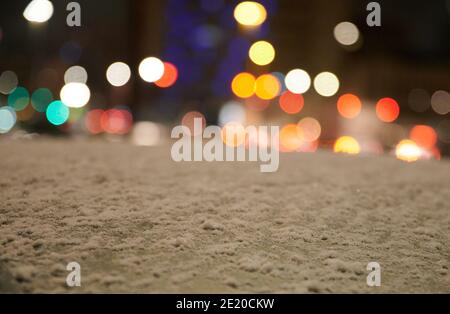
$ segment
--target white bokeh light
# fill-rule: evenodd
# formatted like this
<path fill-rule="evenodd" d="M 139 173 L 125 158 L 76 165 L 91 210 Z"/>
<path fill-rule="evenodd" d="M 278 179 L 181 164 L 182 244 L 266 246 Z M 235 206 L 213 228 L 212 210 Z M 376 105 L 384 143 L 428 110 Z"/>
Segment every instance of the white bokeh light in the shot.
<path fill-rule="evenodd" d="M 52 17 L 54 10 L 53 4 L 47 0 L 33 0 L 28 4 L 23 13 L 23 15 L 28 21 L 36 23 L 43 23 L 47 21 Z"/>
<path fill-rule="evenodd" d="M 246 111 L 244 107 L 239 103 L 234 101 L 229 101 L 231 102 L 226 103 L 221 109 L 219 113 L 219 125 L 224 127 L 227 123 L 232 122 L 237 122 L 241 124 L 245 124 L 246 122 Z"/>
<path fill-rule="evenodd" d="M 73 82 L 67 84 L 61 89 L 60 94 L 61 101 L 67 106 L 73 108 L 80 108 L 85 106 L 89 102 L 91 94 L 89 89 L 87 85 L 80 83 Z"/>
<path fill-rule="evenodd" d="M 119 87 L 124 85 L 129 81 L 131 76 L 131 72 L 130 67 L 126 64 L 122 62 L 115 62 L 108 67 L 106 74 L 107 79 L 110 84 L 114 86 Z"/>
<path fill-rule="evenodd" d="M 14 126 L 16 122 L 17 118 L 15 110 L 10 107 L 6 106 L 4 107 L 0 107 L 0 134 L 4 134 L 9 132 Z"/>
<path fill-rule="evenodd" d="M 86 70 L 81 66 L 73 66 L 69 68 L 65 72 L 64 76 L 64 80 L 66 84 L 71 83 L 81 83 L 86 84 L 88 79 L 88 74 Z"/>
<path fill-rule="evenodd" d="M 287 89 L 291 92 L 297 94 L 302 94 L 309 90 L 309 89 L 311 85 L 311 79 L 309 75 L 306 71 L 299 69 L 294 69 L 287 74 L 285 78 L 285 84 Z"/>
<path fill-rule="evenodd" d="M 314 80 L 314 87 L 318 94 L 325 97 L 330 97 L 334 95 L 338 92 L 340 85 L 339 80 L 336 75 L 330 72 L 323 72 L 319 74 L 318 74 Z"/>
<path fill-rule="evenodd" d="M 16 74 L 14 72 L 10 71 L 4 71 L 0 76 L 0 93 L 7 95 L 11 93 L 17 87 L 18 83 L 18 78 Z"/>
<path fill-rule="evenodd" d="M 132 135 L 131 139 L 133 144 L 139 146 L 155 146 L 159 144 L 161 140 L 161 129 L 159 125 L 153 122 L 147 121 L 142 121 L 136 123 L 133 128 Z"/>
<path fill-rule="evenodd" d="M 148 57 L 141 62 L 139 66 L 139 73 L 142 79 L 147 82 L 152 83 L 158 81 L 164 74 L 164 72 L 165 68 L 163 63 L 160 59 L 153 57 Z"/>
<path fill-rule="evenodd" d="M 360 36 L 360 33 L 356 25 L 350 22 L 342 22 L 337 25 L 336 26 L 334 30 L 334 36 L 337 41 L 341 44 L 346 46 L 350 46 L 356 44 Z"/>

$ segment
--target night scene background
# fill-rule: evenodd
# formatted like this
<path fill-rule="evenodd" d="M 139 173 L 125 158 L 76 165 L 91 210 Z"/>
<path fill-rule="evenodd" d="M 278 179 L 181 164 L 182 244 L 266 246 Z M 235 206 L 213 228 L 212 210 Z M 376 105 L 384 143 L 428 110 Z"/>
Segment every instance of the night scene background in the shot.
<path fill-rule="evenodd" d="M 1 103 L 2 108 L 1 137 L 12 136 L 20 130 L 30 133 L 72 136 L 76 135 L 131 138 L 136 142 L 151 145 L 159 143 L 168 134 L 167 127 L 201 117 L 209 124 L 224 126 L 230 122 L 280 125 L 282 151 L 313 151 L 324 148 L 362 153 L 393 152 L 401 142 L 409 155 L 403 159 L 440 158 L 449 153 L 450 131 L 449 113 L 450 11 L 448 1 L 381 1 L 382 27 L 369 27 L 366 22 L 367 14 L 366 3 L 359 1 L 260 1 L 260 6 L 241 8 L 257 15 L 238 20 L 236 8 L 240 1 L 211 0 L 113 1 L 81 1 L 81 26 L 69 27 L 66 23 L 68 1 L 55 1 L 53 11 L 45 17 L 45 7 L 34 6 L 35 14 L 44 13 L 44 22 L 30 22 L 24 16 L 24 11 L 30 1 L 10 1 L 2 3 L 0 30 Z M 78 92 L 76 86 L 57 105 L 69 107 L 69 114 L 52 123 L 48 118 L 47 108 L 51 102 L 60 100 L 63 86 L 71 82 L 83 83 L 88 89 Z M 165 62 L 164 78 L 154 81 L 160 76 L 150 63 L 145 71 L 155 71 L 157 76 L 145 81 L 140 75 L 139 64 L 149 56 Z M 66 99 L 84 92 L 89 94 L 77 105 Z M 255 48 L 256 62 L 248 55 L 252 45 L 261 41 L 268 44 Z M 306 78 L 297 71 L 286 81 L 286 74 L 295 69 L 306 71 Z M 116 67 L 108 79 L 107 70 L 115 62 Z M 326 75 L 314 85 L 314 79 L 323 71 Z M 336 141 L 343 136 L 347 136 L 337 145 Z"/>

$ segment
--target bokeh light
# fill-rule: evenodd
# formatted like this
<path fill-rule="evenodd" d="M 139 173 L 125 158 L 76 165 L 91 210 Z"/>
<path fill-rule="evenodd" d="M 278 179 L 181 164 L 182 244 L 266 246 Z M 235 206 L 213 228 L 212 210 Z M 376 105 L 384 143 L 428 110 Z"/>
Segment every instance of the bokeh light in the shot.
<path fill-rule="evenodd" d="M 178 78 L 178 71 L 176 67 L 176 66 L 171 63 L 167 62 L 164 62 L 164 73 L 162 77 L 154 83 L 159 87 L 163 88 L 167 88 L 173 86 L 176 82 Z"/>
<path fill-rule="evenodd" d="M 57 100 L 58 101 L 53 101 L 47 108 L 46 112 L 46 116 L 49 122 L 54 125 L 58 126 L 63 124 L 68 120 L 70 113 L 70 111 L 68 107 L 61 101 Z"/>
<path fill-rule="evenodd" d="M 274 60 L 275 56 L 275 50 L 273 46 L 269 42 L 265 41 L 258 41 L 252 45 L 249 51 L 249 56 L 252 61 L 256 64 L 262 66 L 270 64 Z"/>
<path fill-rule="evenodd" d="M 338 92 L 340 85 L 339 80 L 336 75 L 330 72 L 323 72 L 319 74 L 318 74 L 314 80 L 314 85 L 315 89 L 319 95 L 326 97 L 330 97 L 334 95 Z"/>
<path fill-rule="evenodd" d="M 26 106 L 25 109 L 16 112 L 17 117 L 17 121 L 25 122 L 31 120 L 34 116 L 36 112 L 33 106 Z"/>
<path fill-rule="evenodd" d="M 338 111 L 341 116 L 348 119 L 354 119 L 360 114 L 362 106 L 361 99 L 360 101 L 359 97 L 353 94 L 344 94 L 338 99 L 337 106 Z"/>
<path fill-rule="evenodd" d="M 314 118 L 308 117 L 301 119 L 297 125 L 297 131 L 302 139 L 307 142 L 314 142 L 318 140 L 321 134 L 321 126 L 319 122 L 319 121 Z"/>
<path fill-rule="evenodd" d="M 77 65 L 78 66 L 73 66 L 67 69 L 65 72 L 64 76 L 64 80 L 66 84 L 71 83 L 81 83 L 86 84 L 88 79 L 88 74 L 85 68 Z"/>
<path fill-rule="evenodd" d="M 335 141 L 334 148 L 334 152 L 337 153 L 341 153 L 353 155 L 359 154 L 361 152 L 361 148 L 360 145 L 356 139 L 352 137 L 348 136 L 343 136 L 339 138 Z"/>
<path fill-rule="evenodd" d="M 396 147 L 395 152 L 397 159 L 408 162 L 413 162 L 419 160 L 422 154 L 422 150 L 420 148 L 415 142 L 411 140 L 406 139 L 399 142 Z"/>
<path fill-rule="evenodd" d="M 37 112 L 42 112 L 40 113 L 46 112 L 46 110 L 48 106 L 53 100 L 53 95 L 51 91 L 49 89 L 45 88 L 40 88 L 36 90 L 32 93 L 31 99 L 31 103 L 33 107 Z"/>
<path fill-rule="evenodd" d="M 102 133 L 104 130 L 101 123 L 101 119 L 104 112 L 104 110 L 99 109 L 95 109 L 88 112 L 85 117 L 85 126 L 89 133 L 96 135 Z"/>
<path fill-rule="evenodd" d="M 164 63 L 159 59 L 155 57 L 150 57 L 146 58 L 140 63 L 139 68 L 139 73 L 142 79 L 147 82 L 152 83 L 157 81 L 163 77 L 165 68 Z"/>
<path fill-rule="evenodd" d="M 410 139 L 416 143 L 419 147 L 430 150 L 436 145 L 437 141 L 437 134 L 435 130 L 431 127 L 426 125 L 415 125 L 411 130 L 410 135 Z"/>
<path fill-rule="evenodd" d="M 239 103 L 234 101 L 227 102 L 220 110 L 218 119 L 220 127 L 221 126 L 223 126 L 230 122 L 237 122 L 243 124 L 246 122 L 246 111 L 244 107 Z"/>
<path fill-rule="evenodd" d="M 131 130 L 133 122 L 133 118 L 131 114 L 128 110 L 124 109 L 110 109 L 103 112 L 100 118 L 100 123 L 103 130 L 107 133 L 111 134 L 122 135 L 127 134 Z"/>
<path fill-rule="evenodd" d="M 356 44 L 360 36 L 360 33 L 356 25 L 350 22 L 342 22 L 338 24 L 337 24 L 334 29 L 334 36 L 337 41 L 341 44 L 345 46 L 350 46 Z"/>
<path fill-rule="evenodd" d="M 153 122 L 147 121 L 142 121 L 136 123 L 133 128 L 131 138 L 133 144 L 139 146 L 155 146 L 159 144 L 161 140 L 161 129 L 159 125 Z"/>
<path fill-rule="evenodd" d="M 440 141 L 447 144 L 450 144 L 450 121 L 449 119 L 445 119 L 440 122 L 437 127 L 438 136 Z"/>
<path fill-rule="evenodd" d="M 302 95 L 300 94 L 295 94 L 289 91 L 285 91 L 281 96 L 279 99 L 279 103 L 280 107 L 285 113 L 290 114 L 296 114 L 300 112 L 303 108 L 304 106 L 304 99 Z"/>
<path fill-rule="evenodd" d="M 233 147 L 237 147 L 245 143 L 246 139 L 246 131 L 244 127 L 241 123 L 235 122 L 228 122 L 222 129 L 221 135 L 222 137 L 223 142 L 228 146 Z"/>
<path fill-rule="evenodd" d="M 183 116 L 181 122 L 183 126 L 187 127 L 190 131 L 192 136 L 201 136 L 205 127 L 206 127 L 206 120 L 205 116 L 201 113 L 196 111 L 190 111 Z M 201 129 L 195 128 L 195 123 L 196 119 L 200 119 L 201 121 Z"/>
<path fill-rule="evenodd" d="M 251 97 L 246 99 L 245 101 L 245 105 L 249 110 L 256 111 L 258 112 L 263 111 L 269 107 L 271 101 L 262 99 L 255 95 Z"/>
<path fill-rule="evenodd" d="M 86 113 L 86 107 L 82 107 L 80 108 L 70 108 L 69 107 L 70 111 L 68 122 L 70 124 L 74 124 L 81 120 L 85 115 Z"/>
<path fill-rule="evenodd" d="M 4 71 L 0 76 L 0 93 L 7 95 L 11 93 L 17 86 L 18 84 L 18 80 L 17 76 L 14 72 L 10 71 Z"/>
<path fill-rule="evenodd" d="M 243 72 L 235 76 L 233 80 L 231 85 L 233 93 L 238 97 L 241 98 L 248 98 L 254 95 L 255 91 L 255 84 L 256 80 L 254 76 L 252 74 Z"/>
<path fill-rule="evenodd" d="M 422 113 L 428 110 L 431 104 L 431 97 L 429 93 L 425 90 L 421 89 L 414 89 L 409 92 L 408 99 L 408 103 L 410 108 L 414 111 L 420 113 Z"/>
<path fill-rule="evenodd" d="M 80 108 L 84 106 L 89 102 L 91 94 L 88 86 L 82 83 L 69 83 L 64 85 L 60 92 L 60 98 L 63 103 L 67 106 L 73 108 Z"/>
<path fill-rule="evenodd" d="M 311 79 L 309 75 L 306 71 L 299 69 L 296 69 L 289 71 L 285 78 L 285 84 L 287 89 L 293 93 L 299 94 L 303 94 L 308 91 L 311 85 Z"/>
<path fill-rule="evenodd" d="M 258 77 L 255 83 L 255 92 L 258 97 L 264 100 L 269 100 L 273 99 L 278 96 L 281 90 L 281 86 L 277 78 L 274 76 L 270 74 L 265 74 Z"/>
<path fill-rule="evenodd" d="M 23 15 L 28 21 L 36 23 L 42 23 L 48 21 L 52 17 L 54 10 L 53 4 L 47 0 L 33 0 L 28 4 L 23 13 Z"/>
<path fill-rule="evenodd" d="M 394 99 L 390 98 L 384 98 L 380 100 L 379 100 L 376 106 L 376 113 L 379 119 L 384 122 L 390 123 L 396 121 L 399 116 L 400 112 L 400 108 L 398 104 Z"/>
<path fill-rule="evenodd" d="M 246 1 L 239 3 L 236 7 L 234 11 L 234 16 L 238 23 L 245 26 L 257 26 L 261 25 L 265 21 L 267 17 L 267 13 L 265 7 L 261 4 L 257 2 L 251 1 Z"/>
<path fill-rule="evenodd" d="M 131 72 L 130 68 L 126 63 L 120 62 L 116 62 L 111 64 L 108 68 L 106 72 L 106 76 L 109 83 L 115 87 L 119 87 L 125 85 L 129 81 L 131 76 Z"/>
<path fill-rule="evenodd" d="M 16 111 L 20 111 L 25 109 L 28 105 L 30 101 L 30 97 L 29 93 L 27 89 L 23 87 L 18 87 L 15 89 L 9 94 L 8 99 L 8 105 L 14 109 Z"/>
<path fill-rule="evenodd" d="M 5 106 L 4 107 L 0 107 L 0 134 L 4 134 L 9 132 L 14 126 L 17 120 L 16 112 L 11 107 Z"/>
<path fill-rule="evenodd" d="M 298 150 L 302 145 L 304 143 L 302 138 L 299 134 L 298 128 L 296 124 L 289 124 L 287 125 L 286 125 L 281 128 L 279 138 L 280 136 L 280 151 L 285 152 L 293 152 Z"/>
<path fill-rule="evenodd" d="M 440 90 L 435 92 L 432 96 L 431 100 L 431 104 L 433 109 L 437 114 L 444 115 L 450 112 L 450 93 L 447 92 L 442 90 Z"/>

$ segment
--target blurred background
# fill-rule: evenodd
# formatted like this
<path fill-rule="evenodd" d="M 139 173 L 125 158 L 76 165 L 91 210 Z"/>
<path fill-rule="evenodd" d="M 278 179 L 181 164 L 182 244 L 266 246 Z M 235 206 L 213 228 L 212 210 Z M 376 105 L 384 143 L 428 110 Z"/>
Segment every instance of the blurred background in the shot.
<path fill-rule="evenodd" d="M 401 160 L 440 159 L 450 154 L 450 0 L 418 1 L 377 1 L 381 7 L 381 27 L 369 27 L 366 22 L 368 1 L 354 0 L 331 1 L 323 0 L 306 1 L 270 0 L 246 1 L 230 0 L 139 0 L 77 1 L 81 9 L 81 26 L 69 27 L 67 23 L 69 1 L 15 0 L 0 3 L 0 140 L 23 137 L 32 139 L 41 135 L 95 138 L 116 141 L 130 141 L 136 145 L 159 145 L 169 138 L 171 127 L 182 123 L 190 127 L 195 116 L 204 119 L 206 125 L 217 125 L 241 132 L 241 125 L 280 125 L 280 150 L 286 152 L 314 152 L 320 149 L 331 149 L 337 153 L 358 154 L 392 154 Z M 260 136 L 255 144 L 268 145 Z"/>

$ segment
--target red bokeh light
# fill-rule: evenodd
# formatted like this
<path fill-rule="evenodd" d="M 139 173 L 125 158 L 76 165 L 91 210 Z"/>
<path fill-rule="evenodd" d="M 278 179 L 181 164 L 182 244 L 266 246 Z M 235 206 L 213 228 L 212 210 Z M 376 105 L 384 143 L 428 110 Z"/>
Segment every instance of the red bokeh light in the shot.
<path fill-rule="evenodd" d="M 394 99 L 390 98 L 384 98 L 380 100 L 379 100 L 376 106 L 376 112 L 379 119 L 384 122 L 391 123 L 389 122 L 394 122 L 399 116 L 400 112 L 400 108 L 398 104 Z"/>
<path fill-rule="evenodd" d="M 86 114 L 85 123 L 86 129 L 92 134 L 96 135 L 101 133 L 104 131 L 101 124 L 101 118 L 104 112 L 103 110 L 99 109 L 95 109 L 90 111 Z"/>
<path fill-rule="evenodd" d="M 164 66 L 164 73 L 162 77 L 157 81 L 155 83 L 158 87 L 165 88 L 172 87 L 170 86 L 174 85 L 178 78 L 178 71 L 176 67 L 176 66 L 171 63 L 165 61 Z"/>
<path fill-rule="evenodd" d="M 412 129 L 410 133 L 410 139 L 412 140 L 419 146 L 426 149 L 431 149 L 436 145 L 437 141 L 437 134 L 435 130 L 431 127 L 426 125 L 417 125 L 412 128 Z"/>
<path fill-rule="evenodd" d="M 132 126 L 133 120 L 131 113 L 127 110 L 114 109 L 110 109 L 102 113 L 100 120 L 101 127 L 104 131 L 110 134 L 116 134 L 121 135 L 126 134 L 130 131 Z"/>
<path fill-rule="evenodd" d="M 353 94 L 343 94 L 339 99 L 337 103 L 337 107 L 339 114 L 345 118 L 350 119 L 356 118 L 360 113 L 361 112 L 362 104 L 360 98 Z"/>
<path fill-rule="evenodd" d="M 300 112 L 303 109 L 304 105 L 304 99 L 302 95 L 300 94 L 295 94 L 289 91 L 285 91 L 280 98 L 279 101 L 280 106 L 283 111 L 289 114 L 296 114 Z"/>

